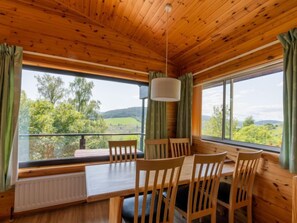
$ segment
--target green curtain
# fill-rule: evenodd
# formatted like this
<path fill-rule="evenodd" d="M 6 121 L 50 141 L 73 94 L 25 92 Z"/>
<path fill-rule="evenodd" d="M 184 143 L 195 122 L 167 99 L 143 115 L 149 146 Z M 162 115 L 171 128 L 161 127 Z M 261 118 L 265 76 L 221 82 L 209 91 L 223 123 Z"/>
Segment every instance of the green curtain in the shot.
<path fill-rule="evenodd" d="M 21 79 L 22 61 L 22 47 L 10 46 L 1 43 L 0 48 L 0 175 L 1 173 L 0 182 L 0 192 L 4 191 L 8 189 L 12 186 L 12 178 L 15 174 L 11 172 L 16 169 L 17 163 L 15 158 L 14 160 L 14 153 L 17 148 L 13 146 L 18 137 L 17 134 L 17 125 L 19 108 L 20 96 Z"/>
<path fill-rule="evenodd" d="M 148 103 L 147 111 L 146 126 L 146 139 L 156 139 L 167 138 L 167 130 L 166 109 L 166 102 L 153 101 L 150 99 L 151 89 L 151 83 L 152 79 L 161 77 L 165 77 L 165 74 L 157 72 L 149 72 L 149 82 Z"/>
<path fill-rule="evenodd" d="M 181 95 L 179 103 L 178 101 L 177 118 L 176 137 L 179 138 L 190 138 L 191 140 L 192 131 L 191 133 L 192 127 L 192 107 L 193 87 L 193 77 L 192 73 L 188 73 L 178 78 L 181 82 Z"/>
<path fill-rule="evenodd" d="M 284 116 L 283 133 L 281 150 L 280 155 L 280 164 L 285 168 L 289 169 L 289 171 L 293 173 L 297 173 L 297 109 L 297 29 L 292 29 L 288 33 L 280 34 L 278 37 L 283 46 L 284 56 L 284 62 L 283 95 L 283 106 Z"/>

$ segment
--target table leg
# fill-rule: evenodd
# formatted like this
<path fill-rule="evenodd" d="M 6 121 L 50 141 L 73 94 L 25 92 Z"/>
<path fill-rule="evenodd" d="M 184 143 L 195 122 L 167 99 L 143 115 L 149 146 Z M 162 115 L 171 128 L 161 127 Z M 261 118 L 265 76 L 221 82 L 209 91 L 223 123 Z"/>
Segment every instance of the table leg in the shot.
<path fill-rule="evenodd" d="M 122 209 L 123 197 L 111 197 L 109 201 L 109 223 L 121 223 L 122 221 Z"/>

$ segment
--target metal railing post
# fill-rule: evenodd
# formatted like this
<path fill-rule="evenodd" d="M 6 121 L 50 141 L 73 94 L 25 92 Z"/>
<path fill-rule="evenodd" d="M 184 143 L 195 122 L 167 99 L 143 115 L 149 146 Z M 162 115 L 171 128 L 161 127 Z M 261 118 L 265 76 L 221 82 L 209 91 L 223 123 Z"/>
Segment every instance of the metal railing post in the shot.
<path fill-rule="evenodd" d="M 80 149 L 85 149 L 85 141 L 86 141 L 83 134 L 82 136 L 81 134 L 80 145 Z"/>

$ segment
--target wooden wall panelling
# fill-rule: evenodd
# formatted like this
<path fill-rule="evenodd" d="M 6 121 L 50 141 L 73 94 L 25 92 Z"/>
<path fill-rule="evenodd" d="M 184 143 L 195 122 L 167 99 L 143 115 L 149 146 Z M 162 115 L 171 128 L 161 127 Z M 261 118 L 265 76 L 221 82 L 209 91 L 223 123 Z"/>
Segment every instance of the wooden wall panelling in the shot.
<path fill-rule="evenodd" d="M 172 2 L 174 9 L 169 16 L 169 57 L 176 63 L 182 66 L 183 73 L 189 71 L 198 71 L 239 55 L 275 40 L 278 34 L 296 26 L 297 1 L 275 0 L 261 0 L 255 1 L 251 0 L 241 1 L 225 0 L 227 1 L 197 1 L 183 0 Z M 165 46 L 164 48 L 165 39 L 164 32 L 166 17 L 164 10 L 165 0 L 160 1 L 144 2 L 131 0 L 129 1 L 99 1 L 87 0 L 83 1 L 77 0 L 57 0 L 53 1 L 45 0 L 36 1 L 30 0 L 19 0 L 17 1 L 27 2 L 40 9 L 45 5 L 46 13 L 50 10 L 49 6 L 55 4 L 49 2 L 58 2 L 52 11 L 53 14 L 58 15 L 56 11 L 62 10 L 61 15 L 68 19 L 75 20 L 74 17 L 81 22 L 83 18 L 87 23 L 92 25 L 96 24 L 105 30 L 114 29 L 119 36 L 125 36 L 129 39 L 132 39 L 158 53 L 164 56 Z"/>
<path fill-rule="evenodd" d="M 83 17 L 79 14 L 77 13 L 73 10 L 64 6 L 64 5 L 57 1 L 51 0 L 41 0 L 37 1 L 33 0 L 15 0 L 15 3 L 17 3 L 18 7 L 21 5 L 33 8 L 43 12 L 44 13 L 49 14 L 53 14 L 59 16 L 82 23 L 83 23 L 87 22 L 88 24 L 95 25 L 99 25 L 93 21 L 93 20 L 85 16 Z M 105 26 L 100 26 L 103 27 Z"/>
<path fill-rule="evenodd" d="M 292 197 L 293 201 L 292 206 L 292 223 L 296 223 L 297 221 L 297 176 L 294 176 L 293 178 L 292 185 L 293 183 Z"/>
<path fill-rule="evenodd" d="M 201 118 L 200 118 L 202 115 L 202 85 L 200 85 L 193 88 L 193 90 L 192 115 L 192 134 L 193 136 L 197 136 L 201 135 Z"/>
<path fill-rule="evenodd" d="M 14 202 L 14 189 L 11 189 L 5 192 L 1 192 L 0 195 L 0 220 L 3 219 L 8 219 L 10 217 L 11 213 L 11 209 L 13 208 Z"/>
<path fill-rule="evenodd" d="M 273 41 L 276 40 L 276 36 L 279 34 L 297 26 L 297 22 L 294 18 L 296 17 L 297 11 L 296 7 L 291 6 L 291 10 L 286 11 L 282 13 L 278 16 L 262 25 L 258 25 L 253 28 L 246 31 L 246 33 L 242 33 L 238 32 L 240 36 L 230 34 L 230 36 L 222 39 L 213 43 L 206 43 L 204 48 L 202 44 L 198 45 L 202 48 L 198 51 L 198 55 L 188 52 L 191 58 L 183 58 L 182 61 L 186 60 L 187 62 L 183 68 L 182 66 L 182 70 L 189 71 L 197 71 L 202 70 L 210 66 L 221 62 L 256 48 Z"/>
<path fill-rule="evenodd" d="M 257 2 L 253 1 L 239 1 L 241 4 L 234 8 L 234 4 L 224 9 L 220 15 L 216 14 L 212 15 L 217 17 L 207 21 L 207 26 L 202 27 L 203 33 L 199 35 L 199 39 L 198 44 L 193 42 L 194 45 L 190 45 L 189 49 L 186 50 L 184 55 L 180 54 L 178 60 L 190 59 L 191 55 L 193 57 L 195 52 L 200 52 L 206 49 L 206 46 L 208 46 L 215 51 L 221 45 L 227 45 L 233 40 L 244 35 L 248 35 L 252 36 L 254 32 L 256 21 L 258 26 L 266 22 L 264 18 L 260 15 L 272 11 L 278 12 L 278 8 L 272 4 L 277 1 L 270 1 L 262 0 Z M 207 52 L 203 52 L 202 56 L 208 55 L 209 51 Z M 247 40 L 251 39 L 251 37 L 246 39 Z"/>
<path fill-rule="evenodd" d="M 293 174 L 290 174 L 288 171 L 281 168 L 278 163 L 278 154 L 264 152 L 260 163 L 258 169 L 255 181 L 253 193 L 254 198 L 253 207 L 253 216 L 255 222 L 268 223 L 274 222 L 285 223 L 290 222 L 292 217 L 291 210 L 292 212 L 292 180 Z M 216 143 L 204 141 L 196 137 L 194 139 L 193 152 L 204 153 L 216 153 L 226 151 L 228 152 L 228 157 L 235 159 L 238 151 L 251 151 L 249 149 Z"/>
<path fill-rule="evenodd" d="M 19 4 L 16 10 L 15 4 L 8 1 L 1 1 L 1 18 L 0 22 L 1 26 L 1 30 L 10 30 L 10 36 L 1 36 L 0 41 L 5 41 L 9 43 L 22 45 L 25 50 L 53 55 L 68 57 L 73 58 L 116 66 L 144 71 L 151 70 L 164 70 L 164 57 L 160 56 L 152 51 L 141 46 L 118 34 L 103 28 L 81 23 L 54 15 L 50 15 Z M 169 73 L 176 74 L 176 69 L 170 64 L 169 69 Z M 19 11 L 22 11 L 22 17 L 19 16 Z"/>
<path fill-rule="evenodd" d="M 155 61 L 155 63 L 149 59 L 134 55 L 130 55 L 109 50 L 105 48 L 101 48 L 83 43 L 79 42 L 74 42 L 70 40 L 65 39 L 61 39 L 57 37 L 43 35 L 35 32 L 31 32 L 16 28 L 14 30 L 12 27 L 4 26 L 0 24 L 0 32 L 4 29 L 10 29 L 12 33 L 8 36 L 0 35 L 0 41 L 9 43 L 19 45 L 23 47 L 25 51 L 35 52 L 62 57 L 78 59 L 84 61 L 88 61 L 101 64 L 105 64 L 123 68 L 133 69 L 142 71 L 146 71 L 150 69 L 154 70 L 158 70 L 163 68 L 164 64 L 160 61 L 159 62 Z"/>
<path fill-rule="evenodd" d="M 225 4 L 220 5 L 218 9 L 220 13 L 215 12 L 211 14 L 208 14 L 208 11 L 204 11 L 205 14 L 198 14 L 191 23 L 196 25 L 200 28 L 198 32 L 194 29 L 187 31 L 185 35 L 187 39 L 183 38 L 182 40 L 187 43 L 188 46 L 171 58 L 177 61 L 180 61 L 182 57 L 190 54 L 190 52 L 194 53 L 200 51 L 202 48 L 203 43 L 209 42 L 213 43 L 217 39 L 222 38 L 229 33 L 232 26 L 244 22 L 240 19 L 247 15 L 251 17 L 251 13 L 255 12 L 264 3 L 268 0 L 259 0 L 256 5 L 254 1 L 224 1 Z M 180 37 L 182 37 L 181 33 L 183 28 L 181 25 L 180 30 L 176 30 L 176 33 L 180 33 Z M 245 17 L 244 21 L 248 21 L 249 19 Z M 246 8 L 249 10 L 244 10 Z"/>
<path fill-rule="evenodd" d="M 200 84 L 211 81 L 215 79 L 221 78 L 242 71 L 252 68 L 256 66 L 262 65 L 273 62 L 274 61 L 279 61 L 283 56 L 283 52 L 281 44 L 279 43 L 267 48 L 258 51 L 250 54 L 246 56 L 214 68 L 201 73 L 194 76 L 194 83 L 195 85 Z"/>
<path fill-rule="evenodd" d="M 176 125 L 177 107 L 177 103 L 175 102 L 168 102 L 166 103 L 167 117 L 167 134 L 168 138 L 172 137 L 176 137 Z"/>

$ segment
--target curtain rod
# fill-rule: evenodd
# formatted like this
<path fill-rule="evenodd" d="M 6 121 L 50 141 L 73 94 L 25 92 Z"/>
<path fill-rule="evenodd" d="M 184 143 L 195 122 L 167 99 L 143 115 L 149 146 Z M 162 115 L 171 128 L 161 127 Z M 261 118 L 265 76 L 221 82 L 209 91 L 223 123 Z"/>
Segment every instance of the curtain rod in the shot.
<path fill-rule="evenodd" d="M 144 74 L 148 75 L 148 72 L 141 71 L 132 69 L 124 68 L 113 66 L 102 64 L 91 62 L 75 59 L 71 58 L 67 58 L 59 56 L 50 55 L 46 54 L 33 52 L 27 51 L 23 51 L 24 54 L 32 55 L 37 56 L 45 57 L 50 58 L 64 60 L 73 62 L 77 62 L 89 65 L 92 65 L 100 67 L 109 68 L 117 70 L 125 71 L 130 72 Z"/>
<path fill-rule="evenodd" d="M 277 44 L 278 42 L 279 44 L 279 40 L 276 40 L 272 42 L 259 47 L 245 53 L 241 54 L 237 56 L 224 61 L 209 67 L 205 69 L 194 73 L 193 76 L 197 75 L 204 72 L 212 69 L 227 63 L 240 58 L 248 55 L 258 51 L 269 47 Z"/>

